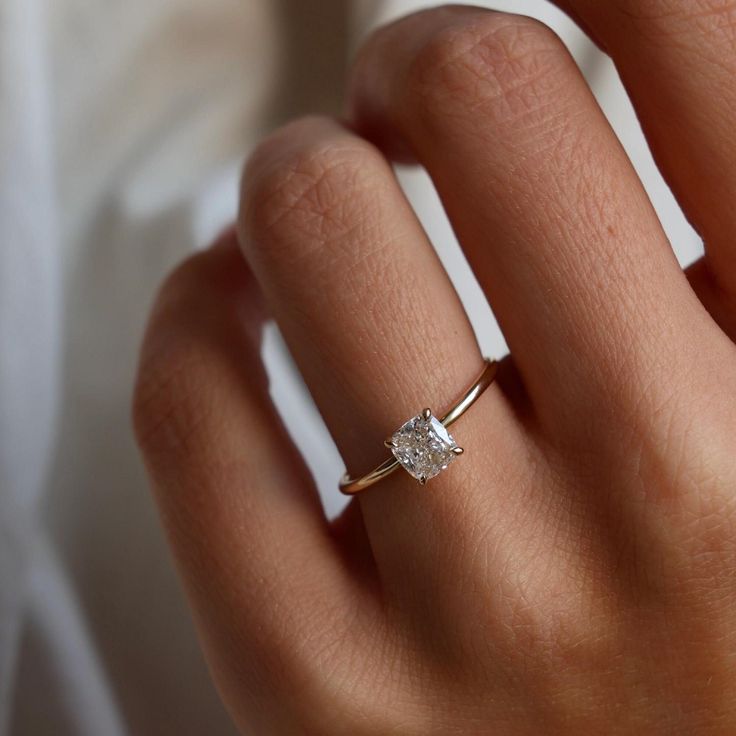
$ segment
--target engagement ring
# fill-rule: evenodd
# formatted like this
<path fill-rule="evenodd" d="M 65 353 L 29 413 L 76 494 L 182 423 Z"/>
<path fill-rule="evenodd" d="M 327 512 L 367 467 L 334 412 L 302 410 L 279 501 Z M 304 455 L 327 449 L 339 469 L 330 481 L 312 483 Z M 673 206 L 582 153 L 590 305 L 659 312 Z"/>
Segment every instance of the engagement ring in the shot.
<path fill-rule="evenodd" d="M 498 363 L 487 358 L 485 366 L 480 375 L 455 406 L 439 419 L 427 408 L 404 424 L 384 443 L 394 455 L 369 473 L 354 480 L 346 473 L 340 481 L 340 491 L 347 495 L 355 495 L 394 472 L 398 467 L 402 467 L 422 485 L 448 467 L 464 451 L 447 430 L 480 396 L 495 380 Z"/>

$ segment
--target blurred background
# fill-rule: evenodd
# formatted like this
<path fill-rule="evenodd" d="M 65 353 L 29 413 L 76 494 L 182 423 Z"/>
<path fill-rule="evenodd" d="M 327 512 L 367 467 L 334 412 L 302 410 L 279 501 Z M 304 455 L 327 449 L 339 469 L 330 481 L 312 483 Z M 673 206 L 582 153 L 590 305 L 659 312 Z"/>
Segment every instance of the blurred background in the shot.
<path fill-rule="evenodd" d="M 343 81 L 356 44 L 377 24 L 429 3 L 387 0 L 0 0 L 0 595 L 0 736 L 227 734 L 235 733 L 212 687 L 158 522 L 130 429 L 129 406 L 139 342 L 156 286 L 177 260 L 206 243 L 234 216 L 240 162 L 260 136 L 288 118 L 310 111 L 340 113 Z M 615 71 L 569 20 L 542 0 L 507 0 L 492 7 L 536 16 L 553 27 L 570 47 L 642 177 L 682 263 L 689 263 L 701 247 L 656 171 Z M 288 406 L 298 444 L 307 452 L 330 515 L 342 506 L 334 485 L 343 467 L 292 367 L 275 328 L 270 327 L 264 349 L 278 406 Z M 505 350 L 502 337 L 458 249 L 431 186 L 422 172 L 402 169 L 401 178 L 462 297 L 486 354 L 500 356 Z"/>

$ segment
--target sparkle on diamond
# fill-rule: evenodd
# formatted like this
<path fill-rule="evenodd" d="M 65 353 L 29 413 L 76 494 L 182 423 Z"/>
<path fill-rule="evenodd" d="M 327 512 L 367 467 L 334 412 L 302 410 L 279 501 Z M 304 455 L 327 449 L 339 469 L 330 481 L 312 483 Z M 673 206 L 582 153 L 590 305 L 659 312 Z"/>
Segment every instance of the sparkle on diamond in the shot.
<path fill-rule="evenodd" d="M 417 480 L 425 481 L 441 473 L 457 456 L 453 450 L 458 447 L 452 437 L 438 419 L 431 414 L 428 420 L 421 414 L 407 421 L 392 437 L 392 452 L 399 463 Z"/>

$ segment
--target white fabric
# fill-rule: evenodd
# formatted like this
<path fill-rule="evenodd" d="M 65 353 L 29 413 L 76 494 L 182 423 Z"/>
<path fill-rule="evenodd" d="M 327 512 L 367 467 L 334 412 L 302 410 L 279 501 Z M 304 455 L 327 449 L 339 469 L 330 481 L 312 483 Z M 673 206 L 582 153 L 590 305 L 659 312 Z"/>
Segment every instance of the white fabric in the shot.
<path fill-rule="evenodd" d="M 426 3 L 327 0 L 316 4 L 291 0 L 0 0 L 0 735 L 232 734 L 233 729 L 211 686 L 159 527 L 129 428 L 128 407 L 141 328 L 156 285 L 174 262 L 207 239 L 234 214 L 238 162 L 259 135 L 286 116 L 308 110 L 336 110 L 348 52 L 371 25 Z M 613 69 L 560 13 L 538 0 L 495 3 L 496 7 L 537 15 L 557 29 L 575 52 L 643 177 L 682 260 L 691 260 L 699 246 L 652 164 Z M 498 355 L 504 345 L 423 174 L 402 172 L 402 178 L 462 295 L 486 351 Z M 275 332 L 270 333 L 266 352 L 278 403 L 317 422 L 317 414 L 289 370 Z M 341 465 L 322 428 L 295 438 L 307 450 L 331 514 L 340 506 L 333 487 Z"/>

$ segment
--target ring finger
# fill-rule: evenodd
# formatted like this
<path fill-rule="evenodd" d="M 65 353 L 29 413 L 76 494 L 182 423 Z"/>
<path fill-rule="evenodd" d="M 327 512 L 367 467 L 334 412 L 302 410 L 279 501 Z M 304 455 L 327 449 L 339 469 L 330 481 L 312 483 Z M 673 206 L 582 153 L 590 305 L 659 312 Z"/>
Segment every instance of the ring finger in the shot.
<path fill-rule="evenodd" d="M 439 415 L 477 375 L 482 363 L 475 337 L 455 291 L 381 153 L 371 145 L 331 120 L 311 118 L 284 127 L 258 148 L 245 170 L 239 232 L 244 252 L 348 468 L 353 475 L 369 471 L 387 456 L 381 441 L 411 416 L 429 406 Z M 524 442 L 500 390 L 493 385 L 458 427 L 457 436 L 468 455 L 429 485 L 421 505 L 407 489 L 407 476 L 401 471 L 360 496 L 364 519 L 378 563 L 400 556 L 405 539 L 418 549 L 431 549 L 431 517 L 456 519 L 479 484 L 470 482 L 469 469 L 488 478 L 503 472 L 503 458 Z M 494 416 L 494 466 L 486 473 L 481 470 L 488 431 L 483 416 Z M 464 489 L 462 494 L 441 492 L 446 482 Z"/>

